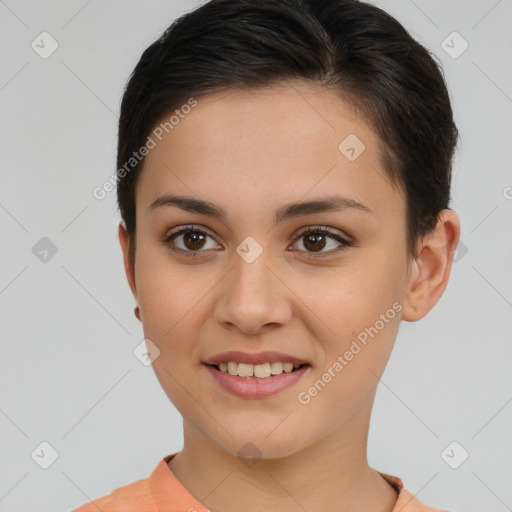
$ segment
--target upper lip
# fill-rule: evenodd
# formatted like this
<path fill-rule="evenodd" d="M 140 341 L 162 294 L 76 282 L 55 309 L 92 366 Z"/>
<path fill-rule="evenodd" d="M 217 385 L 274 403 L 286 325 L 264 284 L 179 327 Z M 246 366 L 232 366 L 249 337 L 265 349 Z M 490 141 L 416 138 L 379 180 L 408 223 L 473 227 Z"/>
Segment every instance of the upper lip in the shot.
<path fill-rule="evenodd" d="M 304 360 L 296 356 L 273 351 L 265 351 L 257 353 L 252 353 L 237 351 L 229 351 L 217 354 L 205 361 L 205 364 L 213 365 L 217 365 L 221 363 L 226 363 L 231 361 L 239 363 L 251 364 L 255 365 L 270 362 L 278 362 L 300 364 L 310 364 Z"/>

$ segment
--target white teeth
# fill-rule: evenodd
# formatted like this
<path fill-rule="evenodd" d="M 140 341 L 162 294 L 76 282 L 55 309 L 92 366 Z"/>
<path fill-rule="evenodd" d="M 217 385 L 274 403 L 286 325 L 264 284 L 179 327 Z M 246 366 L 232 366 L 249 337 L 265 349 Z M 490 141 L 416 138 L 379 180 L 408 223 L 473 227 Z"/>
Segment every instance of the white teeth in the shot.
<path fill-rule="evenodd" d="M 265 378 L 270 376 L 271 374 L 271 370 L 270 363 L 262 363 L 264 364 L 255 365 L 254 368 L 254 376 L 260 378 Z"/>
<path fill-rule="evenodd" d="M 217 367 L 221 372 L 236 376 L 245 377 L 249 377 L 266 378 L 272 375 L 278 375 L 284 372 L 289 373 L 300 367 L 300 364 L 295 363 L 272 362 L 255 365 L 243 363 L 231 362 L 217 364 Z"/>
<path fill-rule="evenodd" d="M 292 371 L 293 369 L 293 363 L 283 363 L 283 370 L 288 373 Z"/>
<path fill-rule="evenodd" d="M 242 377 L 252 377 L 254 374 L 254 365 L 250 364 L 240 363 L 238 365 L 238 375 Z"/>
<path fill-rule="evenodd" d="M 271 364 L 270 362 L 271 371 L 272 375 L 281 374 L 283 371 L 283 363 L 279 362 L 272 362 Z"/>
<path fill-rule="evenodd" d="M 238 375 L 238 363 L 234 362 L 228 362 L 227 365 L 227 370 L 229 374 L 234 375 Z"/>

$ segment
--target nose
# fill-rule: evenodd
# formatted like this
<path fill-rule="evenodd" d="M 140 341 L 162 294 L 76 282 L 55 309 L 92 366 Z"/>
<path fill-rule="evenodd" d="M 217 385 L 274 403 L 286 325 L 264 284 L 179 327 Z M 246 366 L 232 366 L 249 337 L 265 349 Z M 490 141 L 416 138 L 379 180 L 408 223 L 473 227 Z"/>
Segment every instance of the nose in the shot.
<path fill-rule="evenodd" d="M 283 282 L 283 277 L 270 267 L 270 260 L 264 256 L 265 251 L 254 261 L 249 263 L 237 255 L 234 255 L 234 267 L 221 282 L 218 291 L 218 299 L 215 309 L 215 320 L 225 328 L 238 331 L 245 334 L 253 335 L 262 334 L 267 331 L 285 325 L 292 317 L 292 293 Z"/>

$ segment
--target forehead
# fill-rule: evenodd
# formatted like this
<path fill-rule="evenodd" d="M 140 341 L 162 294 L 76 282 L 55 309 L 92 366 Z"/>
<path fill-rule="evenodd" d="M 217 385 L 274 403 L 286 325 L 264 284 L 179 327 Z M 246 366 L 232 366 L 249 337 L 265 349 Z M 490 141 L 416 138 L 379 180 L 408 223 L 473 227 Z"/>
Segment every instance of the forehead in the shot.
<path fill-rule="evenodd" d="M 392 187 L 381 163 L 381 141 L 371 128 L 337 92 L 316 85 L 290 81 L 259 89 L 230 89 L 197 98 L 197 105 L 180 116 L 178 123 L 164 125 L 172 113 L 164 115 L 156 126 L 160 126 L 161 140 L 155 139 L 155 146 L 147 155 L 137 187 L 137 209 L 146 208 L 162 193 L 186 193 L 236 210 L 241 213 L 249 207 L 255 212 L 269 206 L 295 201 L 306 195 L 316 198 L 334 192 L 349 196 L 358 201 L 373 203 L 377 214 L 393 206 L 398 207 L 399 192 Z"/>

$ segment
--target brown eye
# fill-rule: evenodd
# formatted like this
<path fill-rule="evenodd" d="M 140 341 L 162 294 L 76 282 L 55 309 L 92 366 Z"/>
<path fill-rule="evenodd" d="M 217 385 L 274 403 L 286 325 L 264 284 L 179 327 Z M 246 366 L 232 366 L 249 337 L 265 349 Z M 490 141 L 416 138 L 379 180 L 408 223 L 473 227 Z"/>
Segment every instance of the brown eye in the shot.
<path fill-rule="evenodd" d="M 331 232 L 328 228 L 320 227 L 316 228 L 310 228 L 300 233 L 296 240 L 297 244 L 302 238 L 302 245 L 304 248 L 304 252 L 320 256 L 327 256 L 344 249 L 352 244 L 352 242 L 343 238 L 339 234 Z M 322 250 L 327 247 L 328 250 Z M 335 245 L 337 241 L 338 246 Z"/>
<path fill-rule="evenodd" d="M 190 226 L 181 228 L 177 231 L 164 238 L 164 243 L 169 245 L 171 250 L 180 253 L 188 253 L 192 256 L 198 255 L 198 253 L 207 252 L 208 249 L 214 249 L 219 247 L 210 235 L 204 231 Z M 208 239 L 211 239 L 210 245 L 208 248 Z"/>
<path fill-rule="evenodd" d="M 315 252 L 321 251 L 326 245 L 326 235 L 322 234 L 315 233 L 311 233 L 303 236 L 304 239 L 303 244 L 308 250 Z"/>
<path fill-rule="evenodd" d="M 206 236 L 202 233 L 196 232 L 186 232 L 183 236 L 183 243 L 188 249 L 193 250 L 197 250 L 202 248 L 204 244 Z"/>

